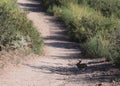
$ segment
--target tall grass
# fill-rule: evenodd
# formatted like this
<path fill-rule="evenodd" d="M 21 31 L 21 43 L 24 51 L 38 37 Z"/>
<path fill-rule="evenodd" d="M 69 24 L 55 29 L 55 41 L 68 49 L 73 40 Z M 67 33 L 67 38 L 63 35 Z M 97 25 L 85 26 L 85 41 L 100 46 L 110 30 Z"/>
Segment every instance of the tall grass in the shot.
<path fill-rule="evenodd" d="M 42 51 L 42 46 L 43 44 L 42 39 L 40 35 L 36 29 L 33 25 L 31 21 L 27 19 L 26 14 L 20 11 L 20 10 L 17 5 L 16 0 L 0 0 L 0 35 L 1 33 L 0 38 L 0 47 L 3 51 L 3 49 L 7 50 L 12 48 L 13 49 L 14 49 L 25 46 L 31 45 L 33 51 L 38 54 L 39 53 Z"/>
<path fill-rule="evenodd" d="M 83 4 L 88 4 L 89 6 L 97 11 L 100 11 L 101 12 L 103 16 L 109 17 L 113 16 L 114 17 L 120 18 L 120 0 L 79 0 L 80 5 L 82 3 Z M 81 2 L 81 1 L 82 1 L 83 2 Z"/>

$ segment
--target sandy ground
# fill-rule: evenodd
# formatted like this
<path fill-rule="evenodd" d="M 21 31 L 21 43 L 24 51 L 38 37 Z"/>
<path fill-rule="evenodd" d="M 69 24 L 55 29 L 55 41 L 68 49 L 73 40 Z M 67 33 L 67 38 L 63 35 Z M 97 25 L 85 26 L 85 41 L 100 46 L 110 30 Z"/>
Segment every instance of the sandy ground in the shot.
<path fill-rule="evenodd" d="M 118 86 L 114 80 L 116 77 L 120 77 L 119 73 L 114 72 L 117 71 L 109 68 L 113 66 L 111 64 L 100 61 L 102 59 L 96 59 L 98 60 L 92 59 L 85 59 L 81 57 L 81 55 L 78 44 L 69 41 L 68 37 L 65 35 L 68 33 L 66 33 L 64 25 L 58 21 L 55 17 L 46 14 L 39 3 L 31 0 L 18 0 L 18 5 L 22 8 L 26 10 L 28 14 L 27 15 L 30 20 L 32 20 L 35 26 L 41 34 L 44 39 L 45 45 L 44 49 L 45 53 L 43 56 L 31 55 L 25 57 L 28 58 L 34 57 L 30 60 L 22 63 L 21 65 L 17 66 L 12 66 L 14 67 L 9 66 L 5 72 L 0 75 L 0 86 Z M 82 62 L 87 64 L 88 68 L 85 70 L 78 70 L 78 69 L 75 64 L 77 63 L 80 58 L 82 59 Z M 106 71 L 110 71 L 108 72 L 106 74 Z"/>

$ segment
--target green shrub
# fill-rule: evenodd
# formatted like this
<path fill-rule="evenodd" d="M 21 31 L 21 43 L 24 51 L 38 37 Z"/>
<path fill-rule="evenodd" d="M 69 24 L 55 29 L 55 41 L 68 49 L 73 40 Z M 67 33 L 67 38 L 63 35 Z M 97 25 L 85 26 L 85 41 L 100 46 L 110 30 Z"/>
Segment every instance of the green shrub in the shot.
<path fill-rule="evenodd" d="M 85 41 L 85 39 L 90 37 L 96 35 L 97 32 L 103 29 L 106 29 L 104 30 L 109 29 L 107 30 L 115 28 L 117 24 L 114 20 L 115 19 L 112 19 L 106 18 L 102 16 L 98 13 L 97 13 L 93 10 L 86 6 L 79 6 L 74 4 L 70 4 L 68 8 L 67 7 L 63 7 L 61 8 L 62 10 L 61 17 L 62 19 L 68 27 L 68 31 L 71 37 L 74 39 L 78 40 L 79 42 L 83 42 L 84 39 Z"/>
<path fill-rule="evenodd" d="M 110 41 L 104 37 L 104 34 L 101 34 L 100 32 L 98 33 L 93 37 L 92 36 L 89 40 L 88 39 L 86 43 L 81 44 L 81 47 L 87 55 L 93 58 L 94 56 L 94 58 L 97 57 L 103 57 L 108 58 L 112 60 L 113 59 L 108 57 L 110 57 L 110 49 L 111 51 Z"/>
<path fill-rule="evenodd" d="M 36 53 L 40 53 L 42 48 L 42 44 L 43 46 L 42 40 L 39 33 L 38 32 L 33 26 L 31 21 L 28 20 L 25 14 L 18 9 L 17 5 L 15 0 L 11 1 L 7 0 L 1 0 L 0 5 L 0 35 L 1 33 L 0 38 L 0 46 L 2 49 L 6 49 L 7 50 L 11 48 L 15 48 L 13 49 L 20 47 L 28 45 L 31 45 L 34 52 Z"/>
<path fill-rule="evenodd" d="M 94 8 L 95 10 L 100 11 L 103 15 L 107 17 L 114 16 L 120 18 L 120 0 L 86 0 L 86 1 L 90 7 Z"/>
<path fill-rule="evenodd" d="M 113 30 L 112 34 L 109 35 L 111 36 L 110 39 L 111 37 L 110 43 L 112 46 L 111 54 L 114 62 L 115 62 L 115 63 L 120 65 L 120 27 L 118 28 L 114 31 Z"/>
<path fill-rule="evenodd" d="M 85 16 L 87 18 L 92 15 L 93 15 L 93 11 L 92 13 L 93 10 L 88 8 L 88 7 L 76 5 L 77 4 L 70 4 L 69 7 L 66 7 L 62 8 L 61 19 L 62 17 L 62 19 L 65 23 L 68 28 L 68 33 L 73 40 L 81 42 L 86 39 L 86 34 L 85 36 L 86 32 L 86 31 L 82 24 L 83 23 L 81 23 Z"/>

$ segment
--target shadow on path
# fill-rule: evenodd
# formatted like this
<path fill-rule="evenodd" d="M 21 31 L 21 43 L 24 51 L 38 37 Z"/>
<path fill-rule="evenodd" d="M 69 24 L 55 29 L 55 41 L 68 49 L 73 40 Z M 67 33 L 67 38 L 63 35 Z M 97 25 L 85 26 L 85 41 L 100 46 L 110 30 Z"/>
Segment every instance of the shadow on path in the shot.
<path fill-rule="evenodd" d="M 38 3 L 39 4 L 33 3 L 35 4 L 27 3 L 18 3 L 18 5 L 24 7 L 23 9 L 26 11 L 33 12 L 44 12 L 46 10 L 42 9 L 42 8 L 40 4 Z"/>
<path fill-rule="evenodd" d="M 120 72 L 115 71 L 116 69 L 112 67 L 112 64 L 106 63 L 105 64 L 101 64 L 92 66 L 88 66 L 86 70 L 79 70 L 75 65 L 73 66 L 69 66 L 65 67 L 61 66 L 57 65 L 59 66 L 52 66 L 48 65 L 50 66 L 46 65 L 36 66 L 27 64 L 23 64 L 25 65 L 33 69 L 32 70 L 34 69 L 34 71 L 38 70 L 39 71 L 43 71 L 43 73 L 50 74 L 54 74 L 63 75 L 72 76 L 70 77 L 69 77 L 68 81 L 75 82 L 79 82 L 81 79 L 89 82 L 93 82 L 97 81 L 102 82 L 107 82 L 111 83 L 113 81 L 117 79 L 120 79 Z M 83 76 L 83 73 L 85 77 L 81 77 L 82 74 Z M 101 72 L 97 74 L 96 72 L 100 71 L 98 72 Z M 77 77 L 72 77 L 73 75 Z M 88 76 L 91 75 L 93 76 Z"/>

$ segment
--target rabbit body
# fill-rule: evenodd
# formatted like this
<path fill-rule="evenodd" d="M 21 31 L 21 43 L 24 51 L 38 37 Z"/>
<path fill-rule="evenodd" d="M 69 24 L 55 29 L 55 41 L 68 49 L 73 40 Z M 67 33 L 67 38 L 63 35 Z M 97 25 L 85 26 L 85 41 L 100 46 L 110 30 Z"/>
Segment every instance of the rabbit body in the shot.
<path fill-rule="evenodd" d="M 86 68 L 87 68 L 87 64 L 83 63 L 81 63 L 81 59 L 76 65 L 78 68 L 78 69 L 82 70 Z"/>

